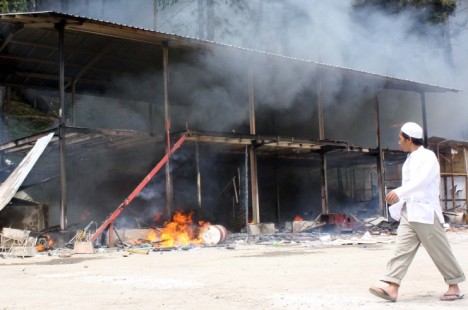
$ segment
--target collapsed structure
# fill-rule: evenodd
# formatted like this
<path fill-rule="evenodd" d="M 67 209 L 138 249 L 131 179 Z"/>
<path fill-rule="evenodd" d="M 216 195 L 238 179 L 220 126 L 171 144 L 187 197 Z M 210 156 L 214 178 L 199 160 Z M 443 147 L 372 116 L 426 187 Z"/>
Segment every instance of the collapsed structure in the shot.
<path fill-rule="evenodd" d="M 54 131 L 54 136 L 11 204 L 0 213 L 3 227 L 21 225 L 29 229 L 41 230 L 57 223 L 62 231 L 76 225 L 83 227 L 92 220 L 101 223 L 134 192 L 132 206 L 112 221 L 123 227 L 154 226 L 169 220 L 176 210 L 194 212 L 194 219 L 219 223 L 237 232 L 249 224 L 274 223 L 280 226 L 298 216 L 307 220 L 322 216 L 328 218 L 335 213 L 359 216 L 386 215 L 385 192 L 399 184 L 399 171 L 405 155 L 398 151 L 397 136 L 401 124 L 409 120 L 421 123 L 427 135 L 428 94 L 458 90 L 240 48 L 57 12 L 40 12 L 0 15 L 0 83 L 4 88 L 1 113 L 5 123 L 25 116 L 17 115 L 6 119 L 6 112 L 14 100 L 20 100 L 55 116 L 48 130 L 12 140 L 3 123 L 0 150 L 0 170 L 4 181 L 38 139 Z M 23 204 L 36 204 L 36 223 L 24 216 L 14 216 Z M 135 188 L 165 155 L 164 168 L 135 193 Z M 442 199 L 454 201 L 450 208 L 466 205 L 466 190 L 462 188 L 460 199 L 455 202 L 454 185 Z M 175 153 L 169 154 L 172 147 L 183 136 L 185 141 Z M 466 164 L 465 171 L 458 172 L 459 182 L 466 182 Z M 442 156 L 453 149 L 442 148 Z M 432 145 L 442 145 L 437 138 Z"/>

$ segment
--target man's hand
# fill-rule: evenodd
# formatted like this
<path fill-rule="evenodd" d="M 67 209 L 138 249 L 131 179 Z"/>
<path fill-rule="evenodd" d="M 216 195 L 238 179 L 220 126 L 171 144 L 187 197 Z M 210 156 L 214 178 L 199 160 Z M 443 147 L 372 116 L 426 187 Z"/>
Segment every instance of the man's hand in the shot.
<path fill-rule="evenodd" d="M 386 196 L 386 202 L 390 204 L 391 205 L 397 202 L 398 202 L 399 198 L 397 194 L 396 195 L 395 191 L 393 191 L 389 192 Z"/>

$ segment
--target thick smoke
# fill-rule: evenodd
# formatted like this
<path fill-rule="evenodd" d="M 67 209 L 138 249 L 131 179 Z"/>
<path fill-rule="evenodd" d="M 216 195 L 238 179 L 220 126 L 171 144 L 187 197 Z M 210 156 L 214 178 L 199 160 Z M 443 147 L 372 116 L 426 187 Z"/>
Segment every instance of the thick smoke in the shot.
<path fill-rule="evenodd" d="M 468 1 L 460 1 L 456 15 L 450 19 L 452 61 L 439 43 L 430 36 L 413 31 L 416 18 L 414 10 L 396 15 L 389 15 L 377 10 L 356 11 L 351 0 L 273 0 L 215 1 L 213 20 L 214 32 L 210 33 L 205 19 L 203 29 L 199 29 L 198 0 L 179 0 L 174 6 L 159 7 L 155 18 L 154 0 L 97 0 L 92 1 L 70 1 L 65 9 L 56 1 L 44 8 L 170 33 L 216 41 L 222 43 L 373 73 L 464 90 L 468 89 L 468 69 L 465 64 L 468 54 L 468 29 L 462 28 L 468 17 Z M 248 132 L 247 87 L 247 59 L 234 59 L 224 55 L 208 53 L 201 58 L 182 61 L 170 59 L 170 103 L 172 131 L 183 130 L 186 123 L 193 129 L 224 131 Z M 284 111 L 300 96 L 310 97 L 310 93 L 302 94 L 311 79 L 309 71 L 291 64 L 275 67 L 264 59 L 252 67 L 260 72 L 256 77 L 256 99 L 260 107 L 276 105 L 277 110 Z M 77 126 L 115 128 L 116 121 L 122 129 L 147 130 L 150 125 L 143 111 L 149 111 L 144 97 L 127 111 L 122 108 L 128 106 L 124 100 L 96 98 L 82 94 L 78 101 Z M 436 136 L 459 140 L 468 140 L 466 92 L 426 94 L 429 137 Z M 374 140 L 372 122 L 359 120 L 362 115 L 353 114 L 357 105 L 352 99 L 362 94 L 363 87 L 345 97 L 336 97 L 344 84 L 350 81 L 334 76 L 333 87 L 322 90 L 332 104 L 340 101 L 345 108 L 329 117 L 340 127 L 328 121 L 327 138 L 351 141 L 340 136 L 342 132 L 351 133 L 356 130 Z M 413 92 L 384 91 L 380 94 L 382 125 L 398 133 L 398 124 L 392 121 L 422 120 L 420 106 L 409 103 L 419 102 L 420 94 Z M 149 209 L 165 210 L 163 181 L 151 183 L 137 198 L 129 212 L 143 213 Z M 111 179 L 120 173 L 119 166 L 106 167 L 115 161 L 107 157 L 87 159 L 84 155 L 82 162 L 88 160 L 114 173 L 89 177 L 89 182 L 99 184 L 98 190 L 103 194 L 107 188 L 113 188 L 123 181 Z M 119 89 L 129 97 L 145 89 L 152 89 L 152 85 L 161 85 L 162 72 L 157 72 L 158 77 L 123 77 L 118 81 Z M 121 197 L 112 198 L 102 195 L 97 203 L 106 204 L 111 212 L 141 179 L 130 175 L 124 181 L 132 184 L 120 187 Z M 191 175 L 175 175 L 179 180 L 186 179 L 190 186 L 183 184 L 183 189 L 192 200 L 184 205 L 192 207 L 197 205 L 193 164 Z M 395 134 L 384 130 L 383 134 L 392 144 L 382 146 L 397 149 Z M 132 166 L 137 161 L 125 153 L 119 160 Z M 161 113 L 162 90 L 158 89 L 154 100 Z M 105 116 L 107 106 L 117 106 L 119 113 Z M 141 149 L 141 158 L 148 154 L 162 154 L 162 151 Z M 181 173 L 182 169 L 178 169 L 178 152 L 171 168 Z M 163 133 L 163 120 L 159 118 L 156 133 Z M 175 201 L 187 202 L 190 198 L 176 197 Z M 76 198 L 76 210 L 80 209 L 82 200 Z M 72 197 L 69 212 L 74 212 L 74 202 Z M 230 169 L 228 176 L 235 175 L 237 169 Z M 141 170 L 151 169 L 148 162 Z M 341 132 L 331 132 L 336 126 Z M 187 162 L 186 158 L 181 158 L 179 162 Z M 225 75 L 231 78 L 225 82 Z M 299 67 L 304 63 L 294 63 Z"/>
<path fill-rule="evenodd" d="M 463 90 L 468 88 L 468 70 L 464 63 L 468 53 L 468 30 L 465 25 L 468 18 L 468 1 L 459 1 L 457 12 L 450 20 L 448 27 L 451 34 L 451 45 L 447 46 L 437 35 L 443 26 L 434 26 L 424 31 L 414 31 L 420 12 L 409 10 L 393 16 L 374 9 L 357 12 L 353 6 L 353 1 L 332 0 L 328 1 L 295 0 L 271 1 L 253 0 L 237 6 L 224 4 L 217 0 L 215 7 L 215 21 L 219 22 L 212 39 L 216 41 L 299 58 L 405 79 Z M 467 115 L 465 92 L 455 94 L 426 94 L 426 101 L 428 106 L 429 136 L 442 136 L 454 139 L 466 139 L 467 128 L 464 121 Z M 190 36 L 198 36 L 195 28 L 191 27 L 186 32 L 178 25 L 198 16 L 194 13 L 187 15 L 188 11 L 196 9 L 184 1 L 185 8 L 182 4 L 167 9 L 168 15 L 163 12 L 159 15 L 158 31 L 177 32 Z M 416 119 L 420 122 L 420 112 L 413 115 L 404 115 L 403 120 Z M 450 128 L 441 125 L 441 119 L 452 119 Z"/>
<path fill-rule="evenodd" d="M 209 14 L 206 1 L 187 0 L 163 7 L 150 0 L 124 1 L 102 1 L 69 1 L 67 5 L 51 2 L 41 9 L 52 9 L 71 13 L 165 32 L 206 39 L 228 44 L 359 70 L 463 90 L 468 88 L 468 70 L 464 63 L 468 53 L 468 32 L 465 25 L 468 18 L 468 1 L 459 1 L 456 15 L 450 18 L 448 29 L 451 34 L 451 46 L 432 36 L 442 30 L 439 25 L 419 32 L 414 30 L 421 11 L 413 10 L 390 15 L 375 9 L 357 11 L 353 5 L 356 1 L 328 0 L 284 0 L 214 1 L 213 13 Z M 429 136 L 449 136 L 453 139 L 466 139 L 468 130 L 464 124 L 468 112 L 464 107 L 467 95 L 463 92 L 458 94 L 445 94 L 441 96 L 427 93 L 428 114 L 429 120 L 443 116 L 453 119 L 451 129 L 440 125 L 440 121 L 429 121 Z M 212 94 L 226 97 L 226 91 L 221 89 L 211 89 Z M 199 3 L 204 3 L 203 20 L 199 20 Z M 419 115 L 406 115 L 403 120 L 419 118 Z M 196 96 L 203 99 L 203 93 Z"/>

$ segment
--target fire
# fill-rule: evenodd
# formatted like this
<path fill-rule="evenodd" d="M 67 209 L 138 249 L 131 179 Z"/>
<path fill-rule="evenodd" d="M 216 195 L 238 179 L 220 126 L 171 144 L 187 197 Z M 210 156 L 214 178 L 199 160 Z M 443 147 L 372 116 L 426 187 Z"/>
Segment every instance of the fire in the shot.
<path fill-rule="evenodd" d="M 304 221 L 302 217 L 298 215 L 296 215 L 294 219 L 294 221 Z"/>
<path fill-rule="evenodd" d="M 42 235 L 37 239 L 36 246 L 37 251 L 41 252 L 44 251 L 48 250 L 52 247 L 55 242 L 48 234 L 43 234 L 45 235 Z"/>
<path fill-rule="evenodd" d="M 159 235 L 156 230 L 152 229 L 150 229 L 149 233 L 148 231 L 147 240 L 148 240 L 152 242 L 159 240 Z"/>
<path fill-rule="evenodd" d="M 201 239 L 200 234 L 204 227 L 211 223 L 205 222 L 198 222 L 199 225 L 193 224 L 192 215 L 193 217 L 193 212 L 186 214 L 182 213 L 181 211 L 177 211 L 174 215 L 171 222 L 166 222 L 164 227 L 161 231 L 159 237 L 160 241 L 159 246 L 164 247 L 169 247 L 183 245 L 200 244 L 202 243 Z M 154 235 L 152 236 L 148 236 L 149 241 L 155 239 L 155 231 L 149 233 Z"/>

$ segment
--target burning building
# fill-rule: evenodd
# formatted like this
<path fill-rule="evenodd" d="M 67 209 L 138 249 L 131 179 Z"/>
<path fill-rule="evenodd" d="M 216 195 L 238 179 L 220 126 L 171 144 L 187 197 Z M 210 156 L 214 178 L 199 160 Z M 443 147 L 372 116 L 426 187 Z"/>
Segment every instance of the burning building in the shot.
<path fill-rule="evenodd" d="M 0 70 L 2 129 L 0 152 L 1 181 L 5 182 L 38 139 L 52 132 L 52 138 L 13 199 L 0 214 L 4 227 L 14 225 L 5 210 L 16 208 L 15 201 L 39 203 L 43 221 L 36 226 L 60 225 L 61 230 L 84 226 L 91 221 L 101 222 L 121 207 L 111 222 L 121 227 L 151 227 L 167 222 L 177 210 L 193 212 L 193 219 L 222 224 L 237 232 L 251 223 L 274 223 L 280 226 L 296 216 L 311 220 L 322 214 L 386 215 L 385 191 L 399 182 L 397 170 L 405 155 L 398 151 L 397 138 L 400 125 L 409 119 L 422 123 L 426 131 L 430 106 L 438 104 L 430 95 L 434 93 L 458 92 L 453 89 L 241 48 L 56 12 L 40 12 L 0 15 Z M 48 121 L 42 130 L 23 135 L 12 132 L 12 125 L 36 122 L 44 119 Z M 41 116 L 18 112 L 11 107 L 19 102 L 42 112 Z"/>

